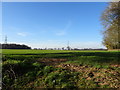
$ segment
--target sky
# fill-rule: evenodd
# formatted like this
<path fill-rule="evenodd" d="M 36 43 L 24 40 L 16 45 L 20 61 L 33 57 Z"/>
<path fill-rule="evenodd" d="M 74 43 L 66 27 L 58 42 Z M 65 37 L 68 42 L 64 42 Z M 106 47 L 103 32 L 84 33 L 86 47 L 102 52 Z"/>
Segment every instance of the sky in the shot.
<path fill-rule="evenodd" d="M 25 44 L 30 46 L 33 48 L 56 48 L 67 47 L 68 42 L 69 40 L 69 46 L 72 48 L 81 48 L 79 49 L 86 48 L 106 48 L 102 45 L 102 41 L 103 37 L 101 32 L 103 29 L 100 19 L 102 13 L 108 5 L 107 2 L 15 2 L 3 2 L 2 5 L 2 42 L 4 43 L 5 36 L 7 35 L 8 41 L 8 43 L 14 43 Z"/>

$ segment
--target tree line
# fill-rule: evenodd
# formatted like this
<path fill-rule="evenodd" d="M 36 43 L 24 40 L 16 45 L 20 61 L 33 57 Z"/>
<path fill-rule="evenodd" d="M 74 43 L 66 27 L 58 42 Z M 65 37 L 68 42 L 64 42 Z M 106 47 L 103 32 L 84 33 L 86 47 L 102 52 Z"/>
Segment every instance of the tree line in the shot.
<path fill-rule="evenodd" d="M 109 49 L 120 49 L 120 1 L 118 2 L 112 2 L 108 3 L 108 6 L 107 7 L 102 14 L 101 19 L 103 27 L 104 25 L 103 38 L 103 45 L 104 45 Z"/>
<path fill-rule="evenodd" d="M 0 44 L 0 49 L 30 49 L 32 48 L 28 46 L 23 44 L 24 45 L 16 44 Z"/>

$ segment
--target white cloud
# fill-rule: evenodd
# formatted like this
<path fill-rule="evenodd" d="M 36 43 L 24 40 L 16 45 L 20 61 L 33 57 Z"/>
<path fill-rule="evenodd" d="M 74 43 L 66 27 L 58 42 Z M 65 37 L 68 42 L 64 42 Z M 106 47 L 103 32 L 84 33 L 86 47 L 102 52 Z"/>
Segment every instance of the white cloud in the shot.
<path fill-rule="evenodd" d="M 28 35 L 25 33 L 17 33 L 17 35 L 25 37 L 26 36 Z"/>
<path fill-rule="evenodd" d="M 66 34 L 66 31 L 59 31 L 59 32 L 55 34 L 58 36 L 62 36 Z"/>
<path fill-rule="evenodd" d="M 36 47 L 37 48 L 47 48 L 45 47 L 50 48 L 62 48 L 62 47 L 66 48 L 67 46 L 67 41 L 65 40 L 49 40 L 47 41 L 43 41 L 39 43 L 29 43 L 29 44 L 32 48 Z M 77 41 L 79 42 L 73 42 L 75 41 L 71 42 L 73 41 L 69 41 L 69 46 L 72 48 L 77 48 L 81 49 L 88 48 L 96 49 L 101 48 L 105 48 L 102 44 L 101 42 L 93 42 L 95 41 L 91 42 L 93 41 L 89 42 L 81 42 Z"/>
<path fill-rule="evenodd" d="M 56 33 L 57 36 L 62 36 L 67 34 L 67 31 L 70 27 L 72 23 L 70 20 L 69 20 L 65 27 L 61 30 Z"/>
<path fill-rule="evenodd" d="M 79 48 L 95 48 L 93 49 L 100 48 L 106 48 L 101 44 L 103 43 L 97 42 L 72 42 L 70 43 L 71 47 L 72 47 L 76 48 L 74 47 Z"/>
<path fill-rule="evenodd" d="M 70 27 L 72 23 L 72 21 L 70 19 L 63 30 L 68 30 Z"/>
<path fill-rule="evenodd" d="M 62 48 L 62 47 L 66 48 L 67 46 L 67 41 L 65 40 L 49 40 L 45 41 L 42 41 L 38 43 L 39 42 L 10 42 L 8 43 L 13 43 L 24 44 L 29 46 L 33 48 Z M 92 41 L 90 42 L 86 42 L 74 41 L 76 42 L 72 41 L 74 42 L 70 41 L 69 42 L 69 46 L 72 48 L 77 48 L 81 49 L 88 48 L 96 49 L 101 48 L 105 48 L 102 44 L 101 42 L 96 42 Z"/>

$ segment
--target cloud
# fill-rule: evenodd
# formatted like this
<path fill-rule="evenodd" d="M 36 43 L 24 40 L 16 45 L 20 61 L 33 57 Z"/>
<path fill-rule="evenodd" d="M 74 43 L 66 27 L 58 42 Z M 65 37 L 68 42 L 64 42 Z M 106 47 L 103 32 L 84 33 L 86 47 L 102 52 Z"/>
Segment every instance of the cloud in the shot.
<path fill-rule="evenodd" d="M 72 23 L 73 22 L 69 20 L 64 29 L 62 30 L 68 30 L 70 27 Z"/>
<path fill-rule="evenodd" d="M 38 43 L 39 42 L 35 43 L 29 43 L 29 45 L 33 48 L 47 48 L 45 47 L 50 48 L 63 48 L 61 47 L 67 48 L 67 41 L 65 40 L 50 40 L 46 41 L 42 41 Z M 91 42 L 78 42 L 74 41 L 76 42 L 72 41 L 74 42 L 69 42 L 69 46 L 72 48 L 80 48 L 78 49 L 90 48 L 95 49 L 102 48 L 107 49 L 100 43 L 102 42 L 93 42 L 95 41 Z"/>
<path fill-rule="evenodd" d="M 17 35 L 25 37 L 26 36 L 28 35 L 25 33 L 17 33 Z"/>
<path fill-rule="evenodd" d="M 69 20 L 65 27 L 61 30 L 56 33 L 57 36 L 63 36 L 67 34 L 67 31 L 70 27 L 72 23 L 70 20 Z"/>
<path fill-rule="evenodd" d="M 88 42 L 72 42 L 70 43 L 71 47 L 84 48 L 95 48 L 93 49 L 98 48 L 105 48 L 102 44 L 101 42 L 96 42 L 92 41 L 94 42 L 90 42 L 86 41 Z"/>
<path fill-rule="evenodd" d="M 55 34 L 58 36 L 62 36 L 66 34 L 66 31 L 59 31 L 59 32 Z"/>

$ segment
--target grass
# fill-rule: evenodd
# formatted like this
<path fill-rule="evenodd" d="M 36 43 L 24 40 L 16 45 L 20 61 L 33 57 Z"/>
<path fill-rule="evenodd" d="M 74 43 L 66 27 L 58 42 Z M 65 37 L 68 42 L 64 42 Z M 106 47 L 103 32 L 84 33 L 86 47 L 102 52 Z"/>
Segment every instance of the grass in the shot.
<path fill-rule="evenodd" d="M 2 63 L 3 81 L 3 89 L 16 88 L 27 88 L 25 87 L 34 88 L 72 88 L 70 89 L 77 88 L 116 88 L 120 87 L 119 83 L 120 79 L 118 78 L 120 78 L 119 73 L 120 75 L 120 67 L 114 65 L 120 65 L 120 61 L 119 56 L 120 58 L 120 52 L 116 51 L 81 51 L 53 50 L 21 50 L 3 49 L 2 52 L 2 57 L 3 65 Z M 64 61 L 59 61 L 62 60 Z"/>
<path fill-rule="evenodd" d="M 3 54 L 34 54 L 47 53 L 60 53 L 73 52 L 119 52 L 117 51 L 108 51 L 94 50 L 87 50 L 83 51 L 73 50 L 75 51 L 69 50 L 31 50 L 27 49 L 29 50 L 21 49 L 1 49 L 3 50 L 0 49 L 1 50 Z"/>

